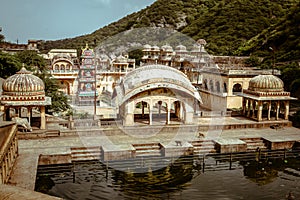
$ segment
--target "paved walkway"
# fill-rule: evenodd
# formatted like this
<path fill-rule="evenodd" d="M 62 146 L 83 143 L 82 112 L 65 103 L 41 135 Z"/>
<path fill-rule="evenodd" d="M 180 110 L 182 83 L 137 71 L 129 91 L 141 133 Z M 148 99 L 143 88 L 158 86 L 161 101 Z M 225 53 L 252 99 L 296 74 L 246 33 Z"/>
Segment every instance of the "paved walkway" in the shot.
<path fill-rule="evenodd" d="M 34 190 L 36 171 L 38 163 L 38 158 L 40 154 L 47 155 L 70 154 L 70 147 L 102 146 L 106 149 L 113 150 L 123 150 L 131 148 L 131 144 L 160 142 L 166 145 L 176 145 L 174 140 L 179 140 L 183 142 L 198 140 L 198 131 L 192 132 L 181 132 L 180 125 L 176 131 L 170 132 L 150 131 L 147 132 L 149 126 L 145 125 L 136 129 L 137 131 L 126 132 L 116 135 L 115 134 L 105 135 L 100 130 L 98 135 L 96 134 L 89 135 L 88 130 L 79 132 L 77 136 L 47 138 L 30 140 L 19 140 L 19 156 L 17 159 L 16 164 L 11 177 L 10 184 L 18 186 L 30 190 Z M 213 130 L 209 130 L 203 133 L 207 139 L 233 138 L 254 137 L 266 137 L 271 140 L 290 141 L 300 141 L 300 129 L 292 127 L 285 127 L 277 130 L 269 128 L 254 129 Z M 237 118 L 228 117 L 224 118 L 203 118 L 199 119 L 199 124 L 233 124 L 258 123 L 244 118 Z M 148 134 L 139 134 L 144 132 Z"/>

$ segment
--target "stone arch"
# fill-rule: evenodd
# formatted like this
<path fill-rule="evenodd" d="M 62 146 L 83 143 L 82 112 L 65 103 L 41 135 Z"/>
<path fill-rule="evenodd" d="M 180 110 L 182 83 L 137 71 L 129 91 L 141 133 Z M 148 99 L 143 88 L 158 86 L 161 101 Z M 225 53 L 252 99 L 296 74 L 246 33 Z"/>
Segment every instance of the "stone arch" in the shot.
<path fill-rule="evenodd" d="M 153 122 L 167 123 L 168 118 L 167 114 L 168 114 L 169 103 L 167 101 L 163 100 L 156 99 L 153 101 L 153 105 L 152 118 Z"/>
<path fill-rule="evenodd" d="M 151 123 L 150 122 L 149 116 L 150 112 L 150 104 L 146 101 L 140 100 L 142 101 L 139 101 L 135 102 L 134 108 L 134 120 L 135 124 L 137 122 L 147 124 Z"/>
<path fill-rule="evenodd" d="M 171 108 L 174 102 L 178 101 L 182 102 L 181 107 L 184 111 L 183 123 L 189 124 L 193 123 L 195 101 L 202 102 L 199 94 L 195 87 L 191 83 L 185 74 L 176 69 L 161 65 L 148 65 L 136 69 L 126 75 L 115 89 L 113 93 L 113 98 L 117 106 L 119 106 L 119 112 L 120 116 L 123 120 L 123 124 L 126 126 L 130 126 L 134 124 L 134 119 L 133 121 L 134 114 L 133 112 L 135 104 L 133 102 L 148 100 L 150 105 L 149 120 L 149 124 L 152 125 L 153 116 L 156 114 L 154 109 L 156 109 L 159 101 L 166 103 L 162 103 L 166 108 L 166 123 L 169 124 L 170 122 Z"/>
<path fill-rule="evenodd" d="M 63 64 L 60 65 L 60 70 L 64 71 L 65 69 L 65 65 Z"/>

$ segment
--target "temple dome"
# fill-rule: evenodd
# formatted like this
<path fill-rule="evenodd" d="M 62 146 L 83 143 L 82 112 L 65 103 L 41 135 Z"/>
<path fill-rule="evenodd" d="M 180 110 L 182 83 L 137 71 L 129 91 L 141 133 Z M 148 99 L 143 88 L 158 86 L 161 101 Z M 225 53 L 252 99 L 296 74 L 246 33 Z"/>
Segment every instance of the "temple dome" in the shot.
<path fill-rule="evenodd" d="M 182 45 L 178 45 L 175 49 L 176 49 L 176 52 L 186 52 L 187 50 L 186 46 Z"/>
<path fill-rule="evenodd" d="M 151 50 L 151 45 L 147 44 L 142 47 L 146 50 Z"/>
<path fill-rule="evenodd" d="M 169 45 L 163 45 L 161 49 L 166 52 L 173 52 L 173 48 Z"/>
<path fill-rule="evenodd" d="M 283 81 L 279 78 L 273 75 L 258 75 L 250 80 L 249 82 L 249 86 L 248 90 L 252 91 L 263 92 L 283 92 L 284 90 L 284 85 Z"/>
<path fill-rule="evenodd" d="M 3 91 L 2 95 L 13 96 L 36 96 L 45 95 L 45 87 L 43 81 L 39 78 L 28 71 L 24 67 L 14 75 L 11 76 L 7 78 L 4 82 L 2 86 Z"/>

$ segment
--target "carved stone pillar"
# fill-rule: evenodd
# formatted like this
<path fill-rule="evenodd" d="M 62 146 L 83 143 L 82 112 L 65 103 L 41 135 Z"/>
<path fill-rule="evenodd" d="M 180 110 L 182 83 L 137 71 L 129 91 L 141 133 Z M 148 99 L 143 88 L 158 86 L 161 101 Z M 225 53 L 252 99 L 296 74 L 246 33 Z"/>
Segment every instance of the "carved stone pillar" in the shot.
<path fill-rule="evenodd" d="M 41 106 L 40 109 L 40 114 L 41 120 L 40 129 L 46 129 L 46 123 L 45 110 L 45 106 Z"/>
<path fill-rule="evenodd" d="M 245 117 L 246 113 L 246 105 L 247 101 L 245 97 L 243 97 L 243 102 L 242 106 L 243 110 L 242 112 L 244 113 L 242 113 Z"/>
<path fill-rule="evenodd" d="M 152 125 L 153 123 L 153 115 L 152 117 L 153 113 L 152 115 L 152 109 L 150 106 L 149 111 L 149 125 Z"/>
<path fill-rule="evenodd" d="M 257 121 L 262 121 L 262 117 L 263 103 L 262 101 L 258 101 L 258 106 L 257 117 Z"/>
<path fill-rule="evenodd" d="M 280 102 L 279 100 L 276 104 L 276 120 L 280 119 L 279 118 L 280 106 Z"/>
<path fill-rule="evenodd" d="M 289 114 L 289 101 L 285 101 L 284 103 L 285 107 L 284 114 L 284 119 L 287 120 L 288 120 Z"/>
<path fill-rule="evenodd" d="M 168 104 L 166 109 L 167 113 L 166 118 L 166 124 L 170 124 L 170 113 L 171 109 L 169 104 Z"/>
<path fill-rule="evenodd" d="M 271 118 L 271 113 L 272 105 L 271 107 L 272 102 L 270 100 L 268 103 L 268 119 L 270 122 Z"/>

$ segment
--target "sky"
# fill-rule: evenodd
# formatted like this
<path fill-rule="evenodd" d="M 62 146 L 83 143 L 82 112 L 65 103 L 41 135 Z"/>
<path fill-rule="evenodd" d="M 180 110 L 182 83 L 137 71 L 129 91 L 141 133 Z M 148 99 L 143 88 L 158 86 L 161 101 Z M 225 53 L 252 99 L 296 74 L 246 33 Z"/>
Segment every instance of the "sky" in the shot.
<path fill-rule="evenodd" d="M 22 44 L 27 44 L 28 39 L 41 40 L 55 40 L 75 37 L 91 33 L 102 27 L 120 19 L 131 13 L 136 12 L 152 4 L 156 0 L 22 0 L 0 0 L 0 26 L 2 30 L 1 34 L 5 36 L 5 41 Z"/>

